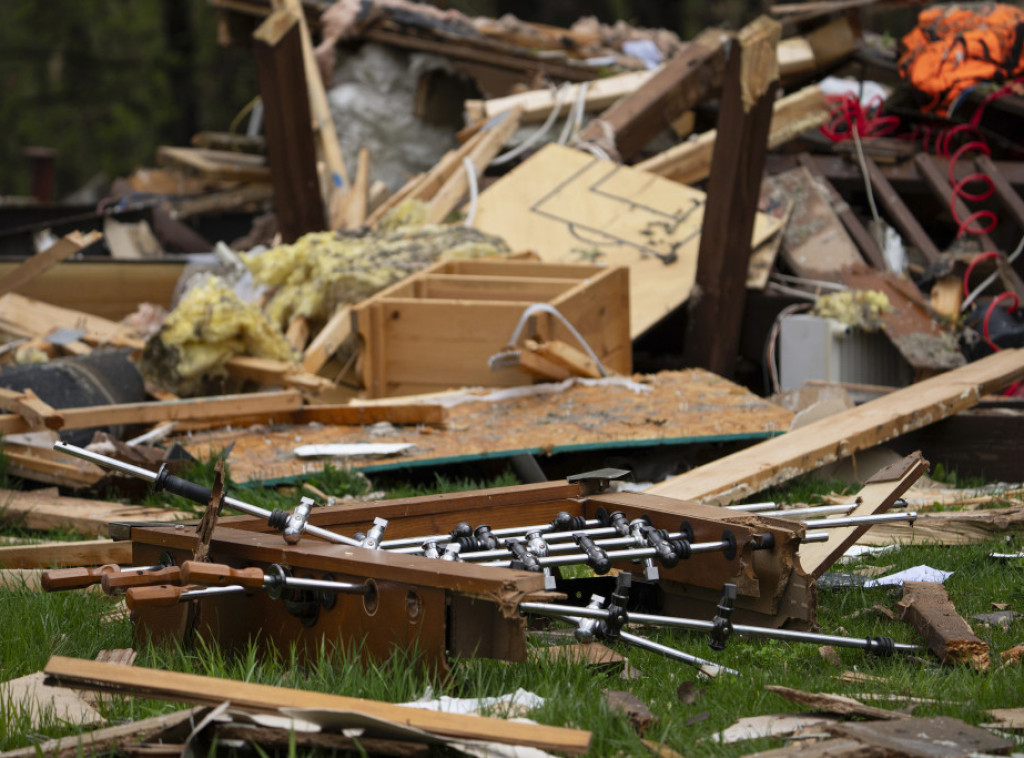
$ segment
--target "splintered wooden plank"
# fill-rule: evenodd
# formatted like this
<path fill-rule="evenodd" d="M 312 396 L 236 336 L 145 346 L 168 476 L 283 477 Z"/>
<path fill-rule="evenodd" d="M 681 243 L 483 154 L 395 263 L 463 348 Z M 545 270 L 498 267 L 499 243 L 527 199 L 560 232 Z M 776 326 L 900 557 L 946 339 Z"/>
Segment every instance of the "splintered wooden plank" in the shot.
<path fill-rule="evenodd" d="M 867 516 L 887 511 L 914 483 L 927 469 L 927 463 L 918 453 L 878 472 L 870 479 L 856 497 L 857 505 L 847 516 Z M 858 538 L 870 529 L 870 525 L 830 529 L 828 542 L 802 544 L 799 551 L 800 563 L 806 573 L 817 579 L 835 563 Z"/>
<path fill-rule="evenodd" d="M 961 617 L 952 603 L 944 586 L 937 582 L 907 582 L 903 586 L 903 597 L 899 604 L 901 618 L 911 624 L 925 640 L 929 647 L 944 663 L 953 664 L 966 663 L 977 669 L 987 669 L 989 665 L 988 645 L 976 636 L 966 621 Z"/>
<path fill-rule="evenodd" d="M 171 522 L 191 517 L 190 515 L 173 509 L 127 505 L 97 500 L 60 496 L 56 488 L 25 491 L 0 490 L 0 516 L 5 522 L 17 524 L 27 529 L 46 531 L 61 528 L 71 528 L 86 534 L 107 535 L 109 524 L 120 521 L 148 521 Z"/>
<path fill-rule="evenodd" d="M 898 523 L 878 524 L 858 539 L 858 544 L 874 545 L 907 544 L 930 544 L 953 545 L 978 544 L 1007 533 L 1024 533 L 1024 506 L 972 511 L 941 511 L 920 514 L 913 525 Z"/>
<path fill-rule="evenodd" d="M 352 333 L 351 312 L 349 306 L 340 306 L 306 347 L 302 363 L 303 367 L 307 372 L 316 374 L 329 360 L 332 356 Z"/>
<path fill-rule="evenodd" d="M 514 249 L 535 251 L 545 263 L 578 263 L 593 262 L 630 267 L 630 333 L 635 338 L 688 299 L 693 284 L 706 194 L 647 172 L 602 161 L 584 152 L 550 144 L 480 194 L 474 227 L 502 237 Z M 778 228 L 780 221 L 758 213 L 752 243 L 758 245 Z"/>
<path fill-rule="evenodd" d="M 53 656 L 43 671 L 64 686 L 100 689 L 146 697 L 214 706 L 228 700 L 235 707 L 262 712 L 276 713 L 280 707 L 331 709 L 355 712 L 419 729 L 447 738 L 473 739 L 527 746 L 575 754 L 586 752 L 590 744 L 590 732 L 580 730 L 535 724 L 524 730 L 523 725 L 498 719 L 431 711 L 357 698 L 139 667 L 129 667 L 57 656 Z"/>
<path fill-rule="evenodd" d="M 79 311 L 52 305 L 11 292 L 0 297 L 0 331 L 23 337 L 44 337 L 59 328 L 67 328 L 85 333 L 82 339 L 91 344 L 108 344 L 142 349 L 144 343 L 131 329 L 115 322 Z"/>
<path fill-rule="evenodd" d="M 17 545 L 0 547 L 0 567 L 12 569 L 46 568 L 68 566 L 88 566 L 110 564 L 130 564 L 132 560 L 132 543 L 128 541 L 114 541 L 106 539 L 65 542 L 48 542 L 36 545 Z"/>
<path fill-rule="evenodd" d="M 511 456 L 522 451 L 547 455 L 562 452 L 704 442 L 758 439 L 775 434 L 788 427 L 793 414 L 735 384 L 700 369 L 630 377 L 635 385 L 622 378 L 560 388 L 555 385 L 441 393 L 416 399 L 417 404 L 432 399 L 447 406 L 447 425 L 443 429 L 403 427 L 388 435 L 388 442 L 412 442 L 416 447 L 402 454 L 381 459 L 345 458 L 345 463 L 356 470 L 373 471 Z M 328 426 L 327 427 L 254 431 L 242 430 L 199 433 L 178 441 L 193 455 L 203 459 L 231 446 L 230 466 L 234 481 L 261 481 L 291 478 L 324 466 L 325 460 L 299 459 L 292 453 L 298 444 L 377 441 L 366 427 Z M 362 408 L 388 408 L 394 401 L 377 405 L 358 405 Z M 317 406 L 309 406 L 303 413 L 316 411 Z"/>
<path fill-rule="evenodd" d="M 37 253 L 0 278 L 0 295 L 19 289 L 40 274 L 59 263 L 69 258 L 84 248 L 98 241 L 103 235 L 98 231 L 91 231 L 84 235 L 76 231 L 65 236 L 45 251 Z"/>
<path fill-rule="evenodd" d="M 977 404 L 982 395 L 997 391 L 1024 377 L 1024 348 L 998 352 L 962 367 L 895 391 L 885 396 L 758 444 L 653 486 L 648 492 L 684 500 L 712 500 L 722 503 L 732 502 L 898 436 L 948 417 Z"/>

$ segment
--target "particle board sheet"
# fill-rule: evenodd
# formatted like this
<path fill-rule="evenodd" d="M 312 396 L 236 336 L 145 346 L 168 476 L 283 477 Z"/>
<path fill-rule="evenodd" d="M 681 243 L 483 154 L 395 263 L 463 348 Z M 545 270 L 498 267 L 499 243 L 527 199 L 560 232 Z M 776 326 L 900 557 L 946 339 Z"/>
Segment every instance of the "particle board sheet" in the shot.
<path fill-rule="evenodd" d="M 596 262 L 630 267 L 630 334 L 636 338 L 688 298 L 694 282 L 706 193 L 650 173 L 597 159 L 590 154 L 550 144 L 487 189 L 479 197 L 475 227 L 504 238 L 513 249 L 535 251 L 545 263 L 573 263 Z M 777 230 L 782 221 L 758 213 L 751 244 L 757 246 Z"/>
<path fill-rule="evenodd" d="M 368 471 L 510 456 L 524 452 L 543 454 L 602 448 L 761 439 L 787 430 L 793 414 L 708 371 L 695 369 L 634 377 L 632 382 L 646 389 L 640 392 L 623 380 L 590 381 L 528 388 L 534 393 L 523 397 L 524 387 L 501 391 L 512 397 L 497 402 L 463 402 L 450 407 L 447 428 L 440 430 L 429 427 L 396 427 L 383 435 L 373 428 L 353 426 L 299 426 L 211 432 L 180 440 L 190 454 L 205 459 L 230 446 L 229 464 L 233 480 L 240 482 L 269 481 L 293 478 L 322 468 L 326 462 Z M 381 459 L 298 459 L 292 451 L 300 445 L 340 442 L 412 442 L 416 447 L 404 455 Z"/>

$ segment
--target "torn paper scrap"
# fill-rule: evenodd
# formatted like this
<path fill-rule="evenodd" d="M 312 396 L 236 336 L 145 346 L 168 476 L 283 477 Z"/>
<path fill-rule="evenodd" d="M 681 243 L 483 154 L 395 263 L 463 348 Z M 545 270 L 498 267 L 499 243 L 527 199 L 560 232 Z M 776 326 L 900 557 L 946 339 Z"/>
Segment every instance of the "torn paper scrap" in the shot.
<path fill-rule="evenodd" d="M 868 580 L 863 587 L 894 586 L 902 586 L 905 581 L 913 581 L 942 583 L 954 573 L 935 569 L 926 565 L 921 565 L 887 576 Z"/>

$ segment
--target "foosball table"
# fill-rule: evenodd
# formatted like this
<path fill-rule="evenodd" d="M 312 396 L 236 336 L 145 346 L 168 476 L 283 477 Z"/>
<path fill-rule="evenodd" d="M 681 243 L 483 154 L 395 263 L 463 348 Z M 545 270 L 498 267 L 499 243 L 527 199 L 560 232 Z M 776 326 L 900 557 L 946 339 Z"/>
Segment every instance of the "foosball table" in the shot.
<path fill-rule="evenodd" d="M 254 639 L 283 651 L 294 645 L 304 655 L 334 644 L 376 660 L 387 659 L 398 646 L 442 672 L 452 659 L 481 656 L 519 662 L 526 658 L 528 618 L 539 616 L 563 618 L 576 625 L 578 639 L 609 638 L 646 646 L 714 673 L 714 662 L 655 644 L 622 630 L 624 624 L 636 621 L 708 631 L 713 647 L 721 647 L 733 630 L 811 641 L 846 639 L 808 632 L 816 622 L 816 585 L 797 555 L 802 543 L 827 540 L 829 531 L 879 519 L 914 518 L 910 513 L 827 519 L 842 506 L 803 510 L 801 521 L 769 505 L 725 508 L 616 489 L 615 479 L 626 472 L 604 469 L 561 481 L 378 502 L 321 506 L 303 497 L 292 511 L 268 511 L 161 472 L 148 471 L 59 442 L 62 451 L 152 481 L 156 487 L 244 514 L 219 516 L 201 561 L 193 560 L 199 546 L 198 523 L 124 525 L 121 536 L 132 541 L 134 566 L 55 571 L 43 578 L 46 589 L 62 589 L 98 580 L 108 592 L 125 592 L 137 637 L 179 641 L 194 633 L 232 649 Z M 858 639 L 848 644 L 879 652 L 906 648 L 886 640 Z"/>

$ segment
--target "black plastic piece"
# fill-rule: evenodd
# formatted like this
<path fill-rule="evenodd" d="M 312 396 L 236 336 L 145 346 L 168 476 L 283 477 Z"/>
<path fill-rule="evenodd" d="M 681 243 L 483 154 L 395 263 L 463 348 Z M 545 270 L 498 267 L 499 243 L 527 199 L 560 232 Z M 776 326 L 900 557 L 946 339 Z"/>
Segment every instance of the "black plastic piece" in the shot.
<path fill-rule="evenodd" d="M 628 537 L 630 532 L 629 520 L 622 511 L 617 511 L 608 516 L 608 525 L 615 529 L 616 533 L 621 537 Z"/>
<path fill-rule="evenodd" d="M 775 546 L 775 536 L 771 533 L 756 534 L 751 546 L 755 550 L 772 550 Z"/>
<path fill-rule="evenodd" d="M 519 539 L 512 538 L 505 541 L 505 544 L 514 557 L 514 563 L 520 564 L 522 569 L 534 572 L 541 572 L 543 568 L 535 556 L 529 552 L 523 543 Z"/>
<path fill-rule="evenodd" d="M 211 489 L 171 474 L 166 465 L 162 465 L 154 482 L 154 492 L 165 490 L 173 494 L 181 496 L 193 502 L 204 505 L 209 503 L 212 493 Z"/>
<path fill-rule="evenodd" d="M 653 527 L 646 527 L 643 532 L 648 544 L 655 550 L 656 558 L 661 564 L 667 568 L 673 568 L 679 563 L 679 557 L 668 539 L 668 535 L 667 531 L 658 529 Z"/>
<path fill-rule="evenodd" d="M 610 602 L 607 608 L 608 615 L 599 628 L 601 636 L 614 640 L 619 637 L 622 627 L 628 620 L 627 608 L 629 603 L 632 575 L 627 572 L 621 572 L 617 577 L 615 590 L 611 596 Z"/>
<path fill-rule="evenodd" d="M 681 538 L 687 542 L 691 543 L 695 541 L 694 531 L 690 523 L 684 520 L 680 523 L 679 532 L 682 536 Z"/>
<path fill-rule="evenodd" d="M 458 542 L 460 539 L 473 536 L 473 530 L 470 524 L 466 522 L 459 522 L 450 534 L 452 541 Z"/>
<path fill-rule="evenodd" d="M 584 529 L 586 526 L 586 519 L 582 516 L 573 516 L 565 511 L 558 513 L 551 523 L 553 531 L 561 532 Z"/>
<path fill-rule="evenodd" d="M 267 520 L 268 526 L 279 531 L 283 531 L 286 527 L 290 515 L 288 511 L 278 509 L 274 509 L 271 513 Z"/>
<path fill-rule="evenodd" d="M 610 571 L 611 563 L 605 551 L 594 543 L 590 537 L 581 533 L 575 533 L 573 538 L 577 544 L 587 555 L 587 564 L 593 569 L 596 574 L 601 575 L 607 574 Z"/>
<path fill-rule="evenodd" d="M 480 525 L 474 530 L 474 534 L 476 541 L 478 550 L 495 550 L 498 546 L 498 542 L 491 532 L 489 525 Z"/>
<path fill-rule="evenodd" d="M 873 638 L 867 636 L 868 649 L 871 653 L 879 657 L 891 657 L 895 652 L 895 642 L 892 638 L 879 636 Z"/>
<path fill-rule="evenodd" d="M 737 541 L 734 533 L 729 530 L 724 530 L 721 539 L 723 543 L 723 554 L 727 560 L 733 560 L 737 554 Z"/>

